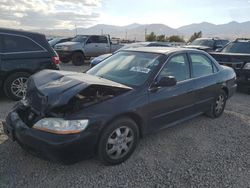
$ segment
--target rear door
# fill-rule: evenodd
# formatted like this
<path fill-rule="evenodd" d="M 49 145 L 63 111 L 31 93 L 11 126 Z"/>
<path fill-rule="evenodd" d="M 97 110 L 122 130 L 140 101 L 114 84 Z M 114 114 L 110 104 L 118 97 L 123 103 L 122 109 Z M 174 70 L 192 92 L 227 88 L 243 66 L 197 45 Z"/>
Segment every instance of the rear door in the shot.
<path fill-rule="evenodd" d="M 85 55 L 91 57 L 95 57 L 103 54 L 110 53 L 110 45 L 107 37 L 105 36 L 91 36 L 86 42 L 86 44 L 84 48 L 85 52 Z"/>
<path fill-rule="evenodd" d="M 153 130 L 162 128 L 176 121 L 181 120 L 193 114 L 194 102 L 194 95 L 193 90 L 194 86 L 193 82 L 191 78 L 190 69 L 190 65 L 186 53 L 181 53 L 170 57 L 166 64 L 165 64 L 157 77 L 157 81 L 160 77 L 169 76 L 174 76 L 177 80 L 177 84 L 176 86 L 160 88 L 156 91 L 149 91 L 149 110 L 150 108 L 149 116 L 149 120 L 150 128 Z"/>
<path fill-rule="evenodd" d="M 220 88 L 219 82 L 217 85 L 217 78 L 216 74 L 218 73 L 218 70 L 211 59 L 206 55 L 202 53 L 197 53 L 191 52 L 193 53 L 189 53 L 189 58 L 191 63 L 192 77 L 195 82 L 195 88 L 196 110 L 200 112 L 205 111 L 211 106 L 211 102 L 215 99 Z"/>

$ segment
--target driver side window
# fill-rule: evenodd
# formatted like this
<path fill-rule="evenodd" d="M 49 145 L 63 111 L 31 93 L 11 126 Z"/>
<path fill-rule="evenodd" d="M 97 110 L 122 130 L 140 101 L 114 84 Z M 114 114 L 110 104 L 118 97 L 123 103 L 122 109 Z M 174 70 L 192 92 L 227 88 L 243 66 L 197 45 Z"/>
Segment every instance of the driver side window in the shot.
<path fill-rule="evenodd" d="M 185 80 L 190 78 L 190 73 L 188 60 L 186 54 L 179 54 L 170 58 L 168 61 L 164 66 L 159 75 L 161 77 L 166 77 L 171 76 L 175 77 L 178 82 L 181 81 Z"/>

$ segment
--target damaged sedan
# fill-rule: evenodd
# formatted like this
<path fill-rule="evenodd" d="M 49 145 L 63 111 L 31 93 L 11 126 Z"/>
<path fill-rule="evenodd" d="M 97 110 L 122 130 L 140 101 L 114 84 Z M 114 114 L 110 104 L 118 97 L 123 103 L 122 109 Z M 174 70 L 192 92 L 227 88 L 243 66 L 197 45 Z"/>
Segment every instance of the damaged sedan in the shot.
<path fill-rule="evenodd" d="M 4 131 L 13 141 L 17 141 L 25 150 L 40 157 L 54 161 L 68 164 L 96 155 L 106 164 L 119 164 L 128 159 L 134 151 L 140 138 L 150 133 L 161 130 L 202 114 L 214 118 L 221 117 L 227 101 L 233 94 L 236 88 L 236 76 L 233 69 L 219 65 L 212 57 L 205 52 L 191 49 L 155 47 L 147 47 L 148 48 L 126 49 L 116 53 L 85 73 L 80 73 L 48 70 L 42 71 L 34 75 L 29 79 L 26 97 L 14 107 L 8 115 L 4 124 Z"/>

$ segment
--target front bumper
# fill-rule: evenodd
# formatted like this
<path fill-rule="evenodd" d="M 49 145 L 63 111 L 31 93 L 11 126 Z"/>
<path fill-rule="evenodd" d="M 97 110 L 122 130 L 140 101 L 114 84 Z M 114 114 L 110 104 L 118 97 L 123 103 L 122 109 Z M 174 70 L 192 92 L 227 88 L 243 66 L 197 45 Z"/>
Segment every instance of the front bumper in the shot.
<path fill-rule="evenodd" d="M 4 131 L 13 141 L 17 141 L 22 148 L 31 153 L 39 157 L 55 162 L 66 164 L 71 164 L 84 159 L 90 157 L 94 155 L 97 142 L 98 138 L 97 134 L 86 131 L 78 134 L 64 135 L 59 135 L 45 132 L 34 129 L 27 126 L 16 111 L 12 111 L 7 117 L 5 122 L 3 122 Z"/>

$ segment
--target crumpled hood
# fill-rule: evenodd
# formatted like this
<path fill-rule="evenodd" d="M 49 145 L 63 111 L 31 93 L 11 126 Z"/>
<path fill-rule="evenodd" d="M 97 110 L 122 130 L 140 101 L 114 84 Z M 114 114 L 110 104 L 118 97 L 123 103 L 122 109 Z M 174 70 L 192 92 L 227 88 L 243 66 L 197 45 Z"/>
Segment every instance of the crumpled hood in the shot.
<path fill-rule="evenodd" d="M 89 74 L 72 72 L 64 71 L 44 70 L 31 76 L 28 82 L 28 87 L 27 92 L 26 99 L 31 106 L 40 111 L 44 111 L 45 109 L 49 109 L 65 105 L 76 95 L 83 90 L 93 85 L 98 86 L 106 86 L 118 88 L 126 90 L 131 90 L 132 88 L 112 81 L 94 76 Z"/>

